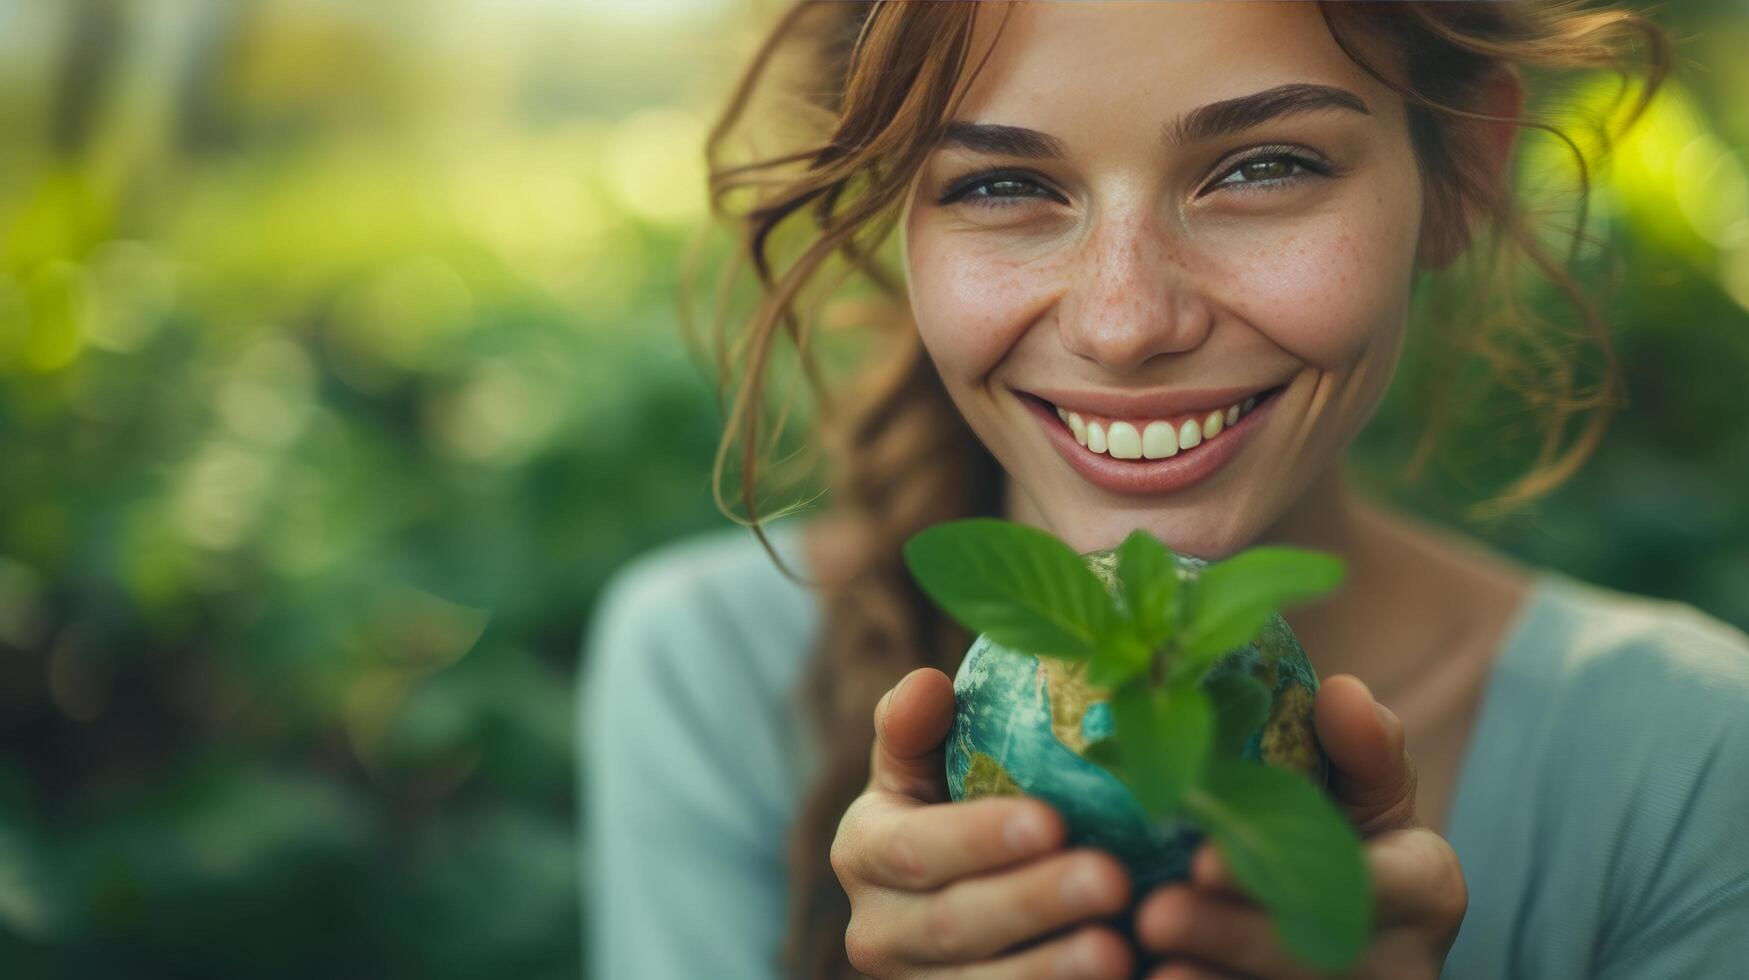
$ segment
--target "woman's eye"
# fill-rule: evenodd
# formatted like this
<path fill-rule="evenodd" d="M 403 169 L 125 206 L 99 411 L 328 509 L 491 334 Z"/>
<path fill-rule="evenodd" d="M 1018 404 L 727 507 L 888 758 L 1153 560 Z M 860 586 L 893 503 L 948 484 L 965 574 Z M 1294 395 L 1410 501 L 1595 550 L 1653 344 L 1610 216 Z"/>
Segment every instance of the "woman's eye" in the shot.
<path fill-rule="evenodd" d="M 1228 171 L 1222 179 L 1214 183 L 1211 187 L 1264 187 L 1296 182 L 1307 173 L 1322 174 L 1328 172 L 1312 160 L 1293 154 L 1278 153 L 1243 161 Z"/>
<path fill-rule="evenodd" d="M 964 178 L 951 184 L 936 203 L 943 205 L 964 202 L 983 207 L 1014 206 L 1029 198 L 1041 198 L 1067 204 L 1062 196 L 1041 181 L 1020 173 L 983 173 Z M 1330 176 L 1336 168 L 1298 154 L 1277 152 L 1240 161 L 1208 188 L 1236 188 L 1246 193 L 1297 183 L 1309 175 Z"/>
<path fill-rule="evenodd" d="M 1043 197 L 1055 200 L 1060 199 L 1055 194 L 1032 179 L 1017 175 L 983 175 L 956 182 L 943 194 L 938 203 L 950 204 L 962 201 L 981 206 L 1005 206 L 1015 199 Z"/>

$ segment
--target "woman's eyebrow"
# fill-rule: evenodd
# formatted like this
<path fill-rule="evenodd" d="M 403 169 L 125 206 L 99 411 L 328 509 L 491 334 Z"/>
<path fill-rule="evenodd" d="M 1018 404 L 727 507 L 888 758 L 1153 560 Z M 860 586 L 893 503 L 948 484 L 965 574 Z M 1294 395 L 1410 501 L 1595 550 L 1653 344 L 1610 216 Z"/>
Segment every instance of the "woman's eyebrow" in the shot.
<path fill-rule="evenodd" d="M 1289 83 L 1247 95 L 1207 104 L 1185 114 L 1165 127 L 1164 137 L 1171 146 L 1209 140 L 1239 132 L 1280 116 L 1330 109 L 1340 109 L 1370 116 L 1370 112 L 1362 98 L 1348 90 L 1326 85 L 1306 83 Z"/>
<path fill-rule="evenodd" d="M 1348 90 L 1321 84 L 1289 83 L 1247 95 L 1210 103 L 1190 111 L 1164 126 L 1164 137 L 1170 146 L 1205 141 L 1236 133 L 1285 115 L 1335 109 L 1371 115 L 1363 99 Z M 1066 155 L 1063 143 L 1055 137 L 1033 129 L 1008 125 L 954 121 L 946 125 L 938 147 L 955 147 L 986 154 L 1031 159 L 1060 159 Z"/>
<path fill-rule="evenodd" d="M 1038 131 L 1018 126 L 953 121 L 948 123 L 938 144 L 939 147 L 956 147 L 984 154 L 1035 159 L 1059 159 L 1065 156 L 1063 144 L 1056 138 Z"/>

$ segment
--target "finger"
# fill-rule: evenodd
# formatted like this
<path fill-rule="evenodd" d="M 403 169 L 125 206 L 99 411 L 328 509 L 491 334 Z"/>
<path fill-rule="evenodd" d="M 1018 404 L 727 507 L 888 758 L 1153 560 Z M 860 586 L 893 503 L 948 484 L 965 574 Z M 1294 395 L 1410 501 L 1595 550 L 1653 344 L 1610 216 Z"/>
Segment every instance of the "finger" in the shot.
<path fill-rule="evenodd" d="M 956 980 L 1044 980 L 1048 978 L 1079 978 L 1085 980 L 1123 980 L 1132 974 L 1133 956 L 1126 941 L 1112 928 L 1088 925 L 1067 935 L 1013 954 L 923 975 L 935 977 L 950 977 Z"/>
<path fill-rule="evenodd" d="M 890 921 L 895 945 L 901 957 L 920 962 L 950 963 L 981 959 L 1087 920 L 1117 915 L 1127 907 L 1130 891 L 1129 876 L 1112 856 L 1096 849 L 1084 848 L 1035 860 L 1012 870 L 962 879 L 936 892 L 894 904 Z"/>
<path fill-rule="evenodd" d="M 1361 962 L 1353 971 L 1352 976 L 1369 980 L 1373 978 L 1435 977 L 1441 972 L 1449 946 L 1437 948 L 1431 946 L 1425 933 L 1411 927 L 1400 927 L 1375 933 Z"/>
<path fill-rule="evenodd" d="M 1467 912 L 1468 892 L 1460 860 L 1447 840 L 1426 827 L 1389 830 L 1368 839 L 1365 846 L 1375 903 L 1375 928 L 1381 929 L 1412 924 L 1437 939 L 1453 940 Z M 1215 847 L 1207 841 L 1198 847 L 1191 864 L 1191 883 L 1209 895 L 1249 902 Z"/>
<path fill-rule="evenodd" d="M 1455 936 L 1467 911 L 1468 893 L 1462 867 L 1450 843 L 1428 828 L 1404 828 L 1379 834 L 1365 843 L 1374 894 L 1378 928 L 1413 924 L 1438 939 L 1450 942 Z"/>
<path fill-rule="evenodd" d="M 1252 904 L 1215 896 L 1180 882 L 1160 888 L 1147 897 L 1136 912 L 1136 937 L 1143 948 L 1153 954 L 1195 958 L 1207 967 L 1242 976 L 1259 976 L 1279 980 L 1315 980 L 1317 975 L 1304 968 L 1286 950 L 1273 923 L 1262 909 Z"/>
<path fill-rule="evenodd" d="M 903 807 L 862 805 L 854 818 L 843 823 L 839 832 L 847 838 L 846 861 L 848 871 L 868 882 L 905 891 L 929 891 L 969 875 L 989 873 L 1061 847 L 1067 832 L 1063 818 L 1044 801 L 1021 797 L 989 797 L 964 802 Z"/>
<path fill-rule="evenodd" d="M 935 668 L 920 668 L 907 674 L 877 705 L 875 712 L 876 739 L 871 751 L 870 787 L 928 802 L 939 802 L 947 798 L 943 746 L 954 717 L 954 697 L 951 679 Z"/>
<path fill-rule="evenodd" d="M 1368 687 L 1356 676 L 1341 673 L 1322 681 L 1314 705 L 1314 721 L 1320 743 L 1332 764 L 1331 789 L 1343 805 L 1363 838 L 1387 829 L 1421 825 L 1415 809 L 1418 779 L 1412 759 L 1406 749 L 1404 727 L 1395 714 L 1374 699 Z"/>
<path fill-rule="evenodd" d="M 1248 896 L 1234 877 L 1214 844 L 1206 839 L 1198 848 L 1191 863 L 1191 882 L 1208 893 L 1236 900 L 1249 900 Z"/>

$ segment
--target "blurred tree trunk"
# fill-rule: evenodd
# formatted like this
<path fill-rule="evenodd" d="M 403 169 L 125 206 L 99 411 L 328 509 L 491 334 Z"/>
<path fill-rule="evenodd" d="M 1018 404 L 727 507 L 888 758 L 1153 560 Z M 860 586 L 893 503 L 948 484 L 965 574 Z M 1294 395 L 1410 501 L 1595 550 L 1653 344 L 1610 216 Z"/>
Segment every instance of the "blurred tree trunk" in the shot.
<path fill-rule="evenodd" d="M 80 156 L 89 146 L 111 92 L 119 69 L 124 29 L 120 0 L 74 0 L 68 39 L 55 85 L 49 124 L 48 142 L 52 151 L 64 158 Z"/>

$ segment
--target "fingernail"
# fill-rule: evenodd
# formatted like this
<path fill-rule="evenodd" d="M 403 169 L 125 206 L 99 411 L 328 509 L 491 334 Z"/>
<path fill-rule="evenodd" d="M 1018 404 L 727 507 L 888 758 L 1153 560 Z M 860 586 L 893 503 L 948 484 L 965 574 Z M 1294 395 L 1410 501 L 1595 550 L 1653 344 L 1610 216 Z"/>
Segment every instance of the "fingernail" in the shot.
<path fill-rule="evenodd" d="M 892 689 L 889 693 L 890 697 L 896 699 L 899 693 L 916 671 L 912 671 L 907 673 Z"/>
<path fill-rule="evenodd" d="M 1093 867 L 1081 866 L 1072 869 L 1065 877 L 1062 886 L 1064 898 L 1074 906 L 1082 908 L 1092 907 L 1100 902 L 1102 887 L 1101 877 Z"/>
<path fill-rule="evenodd" d="M 877 726 L 884 728 L 885 724 L 885 716 L 890 709 L 891 704 L 911 675 L 907 674 L 892 688 L 882 696 L 876 707 Z"/>
<path fill-rule="evenodd" d="M 1068 978 L 1078 978 L 1100 976 L 1102 965 L 1097 949 L 1091 942 L 1080 941 L 1073 944 L 1058 957 L 1056 976 Z"/>
<path fill-rule="evenodd" d="M 1398 723 L 1397 716 L 1381 703 L 1376 701 L 1374 703 L 1375 713 L 1381 724 L 1388 730 Z"/>
<path fill-rule="evenodd" d="M 1031 809 L 1027 809 L 1010 817 L 1004 828 L 1004 839 L 1012 851 L 1018 854 L 1030 853 L 1043 847 L 1046 842 L 1049 828 L 1043 815 Z"/>
<path fill-rule="evenodd" d="M 1213 885 L 1224 884 L 1224 870 L 1221 865 L 1218 853 L 1211 848 L 1207 848 L 1196 855 L 1193 866 L 1193 876 Z"/>
<path fill-rule="evenodd" d="M 1056 957 L 1056 971 L 1052 977 L 1097 977 L 1101 967 L 1098 961 L 1098 950 L 1093 949 L 1093 943 L 1080 942 L 1071 944 Z"/>

